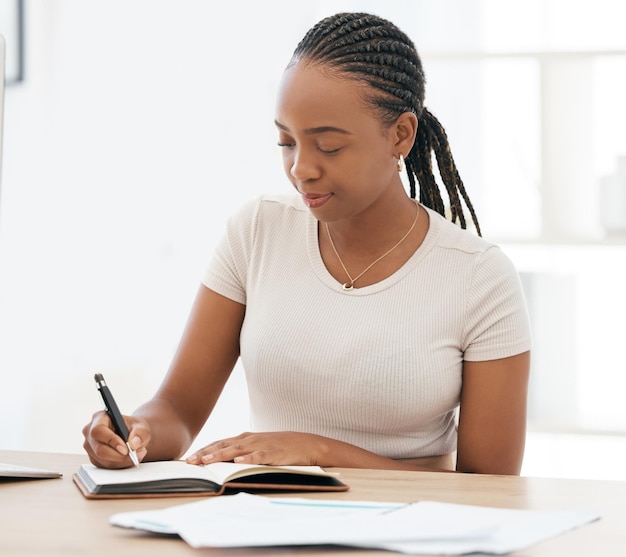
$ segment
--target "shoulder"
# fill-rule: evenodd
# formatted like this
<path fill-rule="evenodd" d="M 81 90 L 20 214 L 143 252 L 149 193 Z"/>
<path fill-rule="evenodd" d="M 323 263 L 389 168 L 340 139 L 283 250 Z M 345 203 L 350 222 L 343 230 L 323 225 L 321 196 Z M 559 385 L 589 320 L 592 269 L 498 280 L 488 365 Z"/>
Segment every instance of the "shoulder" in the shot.
<path fill-rule="evenodd" d="M 530 348 L 531 340 L 529 321 L 519 274 L 512 261 L 496 244 L 478 236 L 474 232 L 462 229 L 431 210 L 430 214 L 433 236 L 433 253 L 437 255 L 436 263 L 447 273 L 438 276 L 440 280 L 448 279 L 458 286 L 463 295 L 456 301 L 464 308 L 462 346 L 465 361 L 478 361 L 498 359 L 522 353 Z"/>
<path fill-rule="evenodd" d="M 307 209 L 299 196 L 284 194 L 262 194 L 246 201 L 241 205 L 235 216 L 251 218 L 262 216 L 278 217 L 293 214 L 307 214 Z"/>
<path fill-rule="evenodd" d="M 299 196 L 283 194 L 263 194 L 247 200 L 231 215 L 228 221 L 228 227 L 231 234 L 235 229 L 246 230 L 257 230 L 269 226 L 275 226 L 282 222 L 303 218 L 310 214 Z"/>
<path fill-rule="evenodd" d="M 430 249 L 441 266 L 454 274 L 460 279 L 464 278 L 476 287 L 482 284 L 486 287 L 490 284 L 501 281 L 518 281 L 518 272 L 510 258 L 502 251 L 498 245 L 479 236 L 474 231 L 462 229 L 433 210 L 427 208 L 430 219 Z"/>
<path fill-rule="evenodd" d="M 239 246 L 240 250 L 247 253 L 254 247 L 264 249 L 269 247 L 278 248 L 291 242 L 293 238 L 301 236 L 298 232 L 306 227 L 311 214 L 298 195 L 264 194 L 244 201 L 230 216 L 227 221 L 225 236 L 230 244 Z"/>
<path fill-rule="evenodd" d="M 483 253 L 496 246 L 482 237 L 476 235 L 473 231 L 464 229 L 444 217 L 430 208 L 426 208 L 430 221 L 429 233 L 435 242 L 436 247 L 440 249 L 449 250 L 470 255 Z"/>

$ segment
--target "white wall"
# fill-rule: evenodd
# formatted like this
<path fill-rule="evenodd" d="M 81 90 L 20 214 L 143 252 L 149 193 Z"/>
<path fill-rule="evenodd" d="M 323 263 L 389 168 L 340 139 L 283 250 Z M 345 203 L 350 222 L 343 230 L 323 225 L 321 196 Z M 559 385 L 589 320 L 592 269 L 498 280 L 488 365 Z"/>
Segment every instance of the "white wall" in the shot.
<path fill-rule="evenodd" d="M 379 13 L 394 15 L 404 7 L 402 2 L 326 2 L 296 3 L 284 0 L 224 2 L 193 0 L 26 0 L 26 81 L 7 88 L 5 103 L 4 162 L 0 209 L 0 447 L 13 449 L 81 451 L 81 427 L 101 405 L 93 379 L 94 371 L 103 372 L 121 407 L 129 412 L 151 395 L 165 372 L 180 335 L 202 271 L 229 213 L 245 199 L 266 191 L 287 191 L 290 187 L 282 173 L 273 120 L 275 88 L 292 51 L 310 24 L 335 11 L 377 4 Z M 245 387 L 239 367 L 204 437 L 238 432 L 247 427 Z"/>
<path fill-rule="evenodd" d="M 275 142 L 272 99 L 276 82 L 302 29 L 296 25 L 286 28 L 266 12 L 263 3 L 247 2 L 246 6 L 189 0 L 160 1 L 31 0 L 27 2 L 27 74 L 25 83 L 7 89 L 0 248 L 0 366 L 3 382 L 0 398 L 0 445 L 6 448 L 80 450 L 80 427 L 100 405 L 92 378 L 94 371 L 102 371 L 127 411 L 149 396 L 168 366 L 204 265 L 230 211 L 244 199 L 265 190 L 285 189 Z M 274 4 L 285 9 L 287 1 Z"/>

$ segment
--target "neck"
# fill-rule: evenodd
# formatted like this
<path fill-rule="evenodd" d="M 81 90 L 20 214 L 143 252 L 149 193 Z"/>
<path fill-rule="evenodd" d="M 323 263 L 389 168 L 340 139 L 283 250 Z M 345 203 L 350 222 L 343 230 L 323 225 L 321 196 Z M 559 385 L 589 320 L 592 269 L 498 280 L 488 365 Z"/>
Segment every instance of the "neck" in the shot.
<path fill-rule="evenodd" d="M 394 255 L 399 257 L 400 260 L 405 261 L 407 257 L 407 250 L 411 250 L 411 243 L 407 240 L 415 228 L 418 221 L 421 210 L 418 202 L 413 202 L 414 217 L 410 226 L 402 236 L 393 245 L 385 247 L 385 251 L 381 253 L 377 253 L 372 262 L 372 255 L 367 256 L 370 261 L 357 275 L 350 271 L 348 267 L 361 261 L 366 261 L 362 254 L 349 254 L 349 260 L 346 256 L 347 264 L 339 252 L 332 237 L 329 224 L 325 222 L 326 233 L 330 246 L 346 278 L 345 282 L 340 281 L 344 290 L 350 291 L 354 288 L 357 281 L 372 269 L 375 265 L 379 265 L 379 268 L 384 276 L 388 276 L 392 269 L 397 267 L 398 263 L 394 263 Z"/>
<path fill-rule="evenodd" d="M 354 255 L 360 253 L 368 256 L 388 247 L 398 241 L 406 232 L 412 224 L 416 215 L 416 209 L 415 200 L 405 197 L 396 202 L 373 206 L 358 214 L 345 219 L 327 223 L 336 247 L 340 249 L 340 253 L 348 252 Z"/>

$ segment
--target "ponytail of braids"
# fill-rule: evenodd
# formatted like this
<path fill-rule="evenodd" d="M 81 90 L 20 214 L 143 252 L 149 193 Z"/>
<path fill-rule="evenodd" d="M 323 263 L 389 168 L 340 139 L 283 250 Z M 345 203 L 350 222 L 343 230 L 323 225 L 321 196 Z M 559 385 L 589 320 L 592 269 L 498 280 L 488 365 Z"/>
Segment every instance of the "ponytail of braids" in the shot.
<path fill-rule="evenodd" d="M 377 16 L 365 13 L 340 13 L 322 20 L 310 29 L 295 49 L 289 66 L 303 59 L 313 63 L 326 65 L 334 71 L 343 73 L 370 86 L 367 99 L 384 124 L 391 125 L 403 112 L 413 112 L 419 118 L 416 140 L 405 160 L 411 198 L 416 198 L 419 184 L 419 202 L 446 217 L 446 207 L 433 170 L 433 157 L 436 162 L 439 175 L 447 193 L 450 220 L 466 229 L 467 223 L 463 205 L 468 209 L 477 232 L 481 236 L 477 217 L 453 158 L 446 133 L 442 125 L 423 105 L 425 93 L 425 77 L 420 59 L 412 40 L 392 23 Z"/>

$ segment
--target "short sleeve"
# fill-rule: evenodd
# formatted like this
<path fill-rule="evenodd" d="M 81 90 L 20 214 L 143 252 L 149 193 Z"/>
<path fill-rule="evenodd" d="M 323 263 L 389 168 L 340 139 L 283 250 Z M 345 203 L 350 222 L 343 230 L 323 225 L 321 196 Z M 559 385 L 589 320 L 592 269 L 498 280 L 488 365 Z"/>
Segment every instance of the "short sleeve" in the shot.
<path fill-rule="evenodd" d="M 463 341 L 464 359 L 470 361 L 490 360 L 508 357 L 527 351 L 531 348 L 531 333 L 528 313 L 519 275 L 510 259 L 495 245 L 483 252 L 476 261 L 467 301 L 466 320 Z"/>
<path fill-rule="evenodd" d="M 212 290 L 232 300 L 242 304 L 246 304 L 246 288 L 250 257 L 253 249 L 255 224 L 260 200 L 257 199 L 246 203 L 228 219 L 225 232 L 219 242 L 202 276 L 202 283 Z"/>

